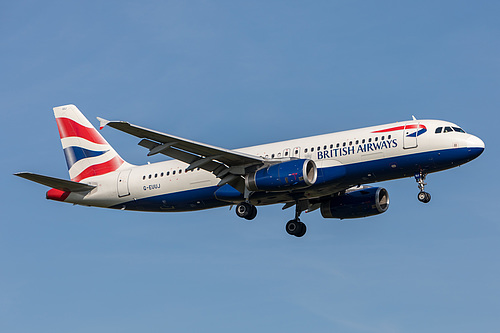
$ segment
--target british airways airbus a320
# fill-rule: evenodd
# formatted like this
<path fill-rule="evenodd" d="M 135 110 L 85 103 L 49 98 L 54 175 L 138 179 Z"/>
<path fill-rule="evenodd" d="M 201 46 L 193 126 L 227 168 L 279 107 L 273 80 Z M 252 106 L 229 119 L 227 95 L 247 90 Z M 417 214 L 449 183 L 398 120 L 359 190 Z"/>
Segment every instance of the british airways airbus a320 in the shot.
<path fill-rule="evenodd" d="M 358 218 L 384 213 L 389 208 L 389 194 L 383 187 L 371 187 L 364 184 L 414 176 L 419 187 L 418 200 L 425 203 L 430 202 L 430 195 L 424 190 L 426 174 L 457 167 L 474 159 L 482 153 L 485 147 L 482 140 L 450 122 L 437 120 L 413 120 L 231 150 L 205 144 L 148 129 L 122 121 L 109 121 L 99 118 L 101 130 L 106 125 L 142 139 L 139 144 L 149 150 L 148 156 L 162 153 L 174 160 L 137 166 L 126 163 L 73 104 L 54 108 L 55 115 L 71 181 L 25 172 L 15 175 L 53 188 L 47 192 L 47 199 L 82 205 L 128 210 L 164 212 L 193 211 L 236 204 L 236 215 L 250 221 L 257 216 L 257 206 L 281 203 L 284 209 L 295 206 L 295 217 L 286 224 L 286 232 L 300 238 L 306 233 L 306 225 L 298 219 L 302 212 L 320 209 L 322 217 L 339 219 Z"/>

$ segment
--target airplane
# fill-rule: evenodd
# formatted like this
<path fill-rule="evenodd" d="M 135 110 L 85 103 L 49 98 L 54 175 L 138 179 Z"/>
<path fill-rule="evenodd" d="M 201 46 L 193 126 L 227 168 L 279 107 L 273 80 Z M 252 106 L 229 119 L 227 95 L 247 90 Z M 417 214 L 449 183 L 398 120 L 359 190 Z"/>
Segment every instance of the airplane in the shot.
<path fill-rule="evenodd" d="M 56 178 L 22 171 L 14 175 L 51 187 L 46 194 L 47 199 L 82 205 L 126 210 L 160 212 L 194 211 L 225 206 L 234 206 L 238 217 L 251 221 L 257 214 L 257 206 L 283 204 L 283 210 L 295 206 L 295 217 L 286 223 L 285 229 L 288 234 L 301 238 L 306 232 L 306 226 L 300 219 L 301 212 L 319 210 L 323 218 L 349 219 L 371 216 L 386 212 L 389 206 L 389 193 L 384 187 L 372 187 L 366 184 L 414 176 L 419 188 L 418 200 L 427 204 L 432 197 L 425 190 L 425 181 L 428 174 L 460 166 L 478 157 L 484 151 L 485 145 L 481 139 L 465 132 L 462 128 L 448 121 L 436 120 L 411 120 L 236 149 L 225 149 L 149 129 L 123 121 L 109 121 L 98 117 L 101 130 L 106 126 L 125 132 L 140 139 L 139 145 L 148 149 L 148 156 L 163 154 L 173 159 L 165 161 L 137 166 L 124 161 L 75 105 L 65 105 L 53 108 L 71 180 Z"/>

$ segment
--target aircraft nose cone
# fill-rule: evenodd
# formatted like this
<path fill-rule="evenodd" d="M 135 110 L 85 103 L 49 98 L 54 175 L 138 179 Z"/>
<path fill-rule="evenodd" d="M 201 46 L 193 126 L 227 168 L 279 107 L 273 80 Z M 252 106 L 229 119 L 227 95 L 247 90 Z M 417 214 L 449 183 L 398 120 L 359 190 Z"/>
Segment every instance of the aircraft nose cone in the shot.
<path fill-rule="evenodd" d="M 475 136 L 471 135 L 467 140 L 467 147 L 470 148 L 482 148 L 484 151 L 485 146 L 484 142 L 479 138 Z"/>
<path fill-rule="evenodd" d="M 482 154 L 485 148 L 485 145 L 483 141 L 479 138 L 475 136 L 471 135 L 467 140 L 466 143 L 466 147 L 467 145 L 469 155 L 471 159 L 475 159 L 476 158 Z"/>

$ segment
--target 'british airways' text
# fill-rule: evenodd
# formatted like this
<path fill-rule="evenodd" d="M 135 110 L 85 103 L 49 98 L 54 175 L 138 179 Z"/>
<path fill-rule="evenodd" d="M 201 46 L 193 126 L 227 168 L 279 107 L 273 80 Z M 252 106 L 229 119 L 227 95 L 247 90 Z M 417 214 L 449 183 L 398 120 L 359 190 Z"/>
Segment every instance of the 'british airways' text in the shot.
<path fill-rule="evenodd" d="M 338 157 L 355 154 L 364 153 L 374 152 L 379 150 L 395 148 L 398 146 L 397 139 L 393 139 L 372 143 L 367 143 L 363 144 L 337 148 L 328 150 L 320 151 L 317 152 L 317 158 L 322 159 Z"/>

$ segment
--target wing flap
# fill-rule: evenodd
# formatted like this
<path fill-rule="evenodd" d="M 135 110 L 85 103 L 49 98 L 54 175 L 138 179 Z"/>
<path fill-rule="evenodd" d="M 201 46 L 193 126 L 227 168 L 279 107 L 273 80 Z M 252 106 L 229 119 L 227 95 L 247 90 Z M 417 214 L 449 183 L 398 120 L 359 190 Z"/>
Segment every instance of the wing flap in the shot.
<path fill-rule="evenodd" d="M 75 192 L 86 191 L 90 191 L 95 188 L 95 186 L 63 179 L 56 178 L 37 174 L 28 172 L 21 172 L 13 174 L 14 175 L 34 182 L 60 190 L 64 191 Z"/>

